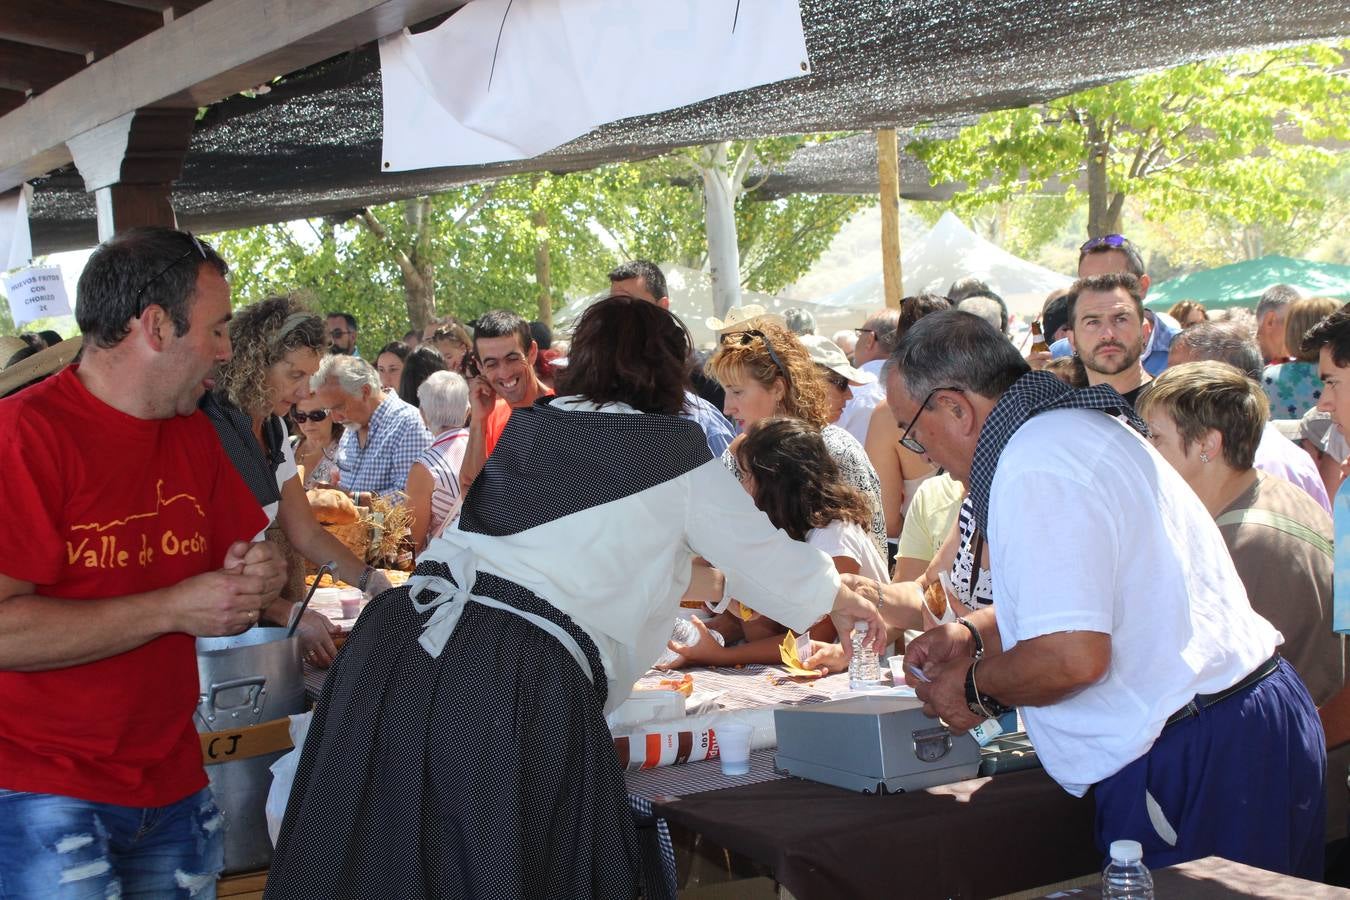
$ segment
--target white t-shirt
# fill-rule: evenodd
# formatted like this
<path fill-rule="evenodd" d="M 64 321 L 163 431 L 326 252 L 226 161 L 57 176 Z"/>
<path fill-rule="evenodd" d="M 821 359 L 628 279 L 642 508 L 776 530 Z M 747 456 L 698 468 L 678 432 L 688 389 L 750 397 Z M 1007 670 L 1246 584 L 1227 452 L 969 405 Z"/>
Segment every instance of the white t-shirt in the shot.
<path fill-rule="evenodd" d="M 275 471 L 276 482 L 279 490 L 284 491 L 284 485 L 293 477 L 297 477 L 299 473 L 291 441 L 283 439 L 282 446 L 283 460 Z M 280 501 L 268 504 L 262 508 L 268 520 L 268 527 L 275 523 L 279 511 Z M 258 541 L 263 539 L 266 529 L 253 539 Z"/>
<path fill-rule="evenodd" d="M 1007 443 L 993 480 L 989 513 L 989 541 L 997 623 L 1005 651 L 1025 640 L 1057 632 L 1092 631 L 1111 635 L 1111 662 L 1103 680 L 1050 706 L 1020 708 L 1026 727 L 1047 772 L 1076 797 L 1148 751 L 1170 715 L 1199 693 L 1213 693 L 1234 685 L 1269 657 L 1283 638 L 1269 622 L 1253 612 L 1218 528 L 1196 495 L 1167 462 L 1135 432 L 1108 414 L 1087 410 L 1056 410 L 1032 417 Z"/>
<path fill-rule="evenodd" d="M 855 523 L 842 520 L 835 520 L 827 526 L 810 530 L 806 536 L 806 543 L 834 557 L 844 557 L 852 559 L 859 564 L 861 575 L 883 584 L 889 583 L 889 574 L 886 569 L 885 560 L 880 557 L 868 533 Z"/>

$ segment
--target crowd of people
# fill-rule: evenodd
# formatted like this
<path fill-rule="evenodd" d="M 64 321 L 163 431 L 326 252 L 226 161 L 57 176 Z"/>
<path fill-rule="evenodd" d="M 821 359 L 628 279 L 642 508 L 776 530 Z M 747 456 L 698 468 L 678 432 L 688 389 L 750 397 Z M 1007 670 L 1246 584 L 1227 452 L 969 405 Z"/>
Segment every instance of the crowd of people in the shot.
<path fill-rule="evenodd" d="M 776 662 L 787 629 L 812 639 L 806 666 L 826 674 L 847 666 L 852 627 L 865 622 L 872 647 L 905 653 L 924 709 L 957 731 L 1017 708 L 1047 772 L 1073 795 L 1095 788 L 1098 842 L 1139 839 L 1151 866 L 1214 855 L 1320 880 L 1328 803 L 1343 810 L 1350 721 L 1344 640 L 1333 631 L 1333 504 L 1350 450 L 1350 307 L 1275 285 L 1248 316 L 1184 302 L 1165 314 L 1144 307 L 1150 283 L 1138 250 L 1120 234 L 1086 242 L 1072 288 L 1049 296 L 1037 319 L 1049 349 L 1017 347 L 998 287 L 968 279 L 872 313 L 854 331 L 818 336 L 809 312 L 736 309 L 716 322 L 717 346 L 700 352 L 670 306 L 662 270 L 640 259 L 609 272 L 610 296 L 588 307 L 565 342 L 509 310 L 432 321 L 362 359 L 357 319 L 281 295 L 233 310 L 224 259 L 197 237 L 165 229 L 136 229 L 99 245 L 78 282 L 78 341 L 1 339 L 0 497 L 13 512 L 0 535 L 0 886 L 18 896 L 45 896 L 57 882 L 134 894 L 220 871 L 219 813 L 206 786 L 191 717 L 197 691 L 191 639 L 298 621 L 301 649 L 311 666 L 330 669 L 302 755 L 267 888 L 268 898 L 388 896 L 415 882 L 430 896 L 635 896 L 641 861 L 605 719 L 660 656 L 670 668 Z M 407 508 L 412 577 L 400 588 L 318 523 L 316 497 Z M 334 622 L 298 607 L 298 560 L 335 562 L 337 576 L 374 597 L 339 653 Z M 671 639 L 675 613 L 701 603 L 693 641 Z M 89 835 L 66 850 L 51 835 Z M 936 589 L 956 621 L 932 609 Z"/>

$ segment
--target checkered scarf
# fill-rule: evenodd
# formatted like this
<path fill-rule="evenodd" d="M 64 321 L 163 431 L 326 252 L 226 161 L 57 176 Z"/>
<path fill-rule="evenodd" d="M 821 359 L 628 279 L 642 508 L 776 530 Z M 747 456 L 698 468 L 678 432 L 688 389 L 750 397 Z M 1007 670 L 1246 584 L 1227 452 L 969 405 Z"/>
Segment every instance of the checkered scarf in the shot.
<path fill-rule="evenodd" d="M 992 483 L 1002 451 L 1008 442 L 1027 420 L 1036 415 L 1050 410 L 1067 408 L 1096 409 L 1115 414 L 1142 435 L 1148 436 L 1147 426 L 1130 405 L 1115 389 L 1105 384 L 1079 389 L 1072 388 L 1050 373 L 1033 370 L 1019 378 L 1001 397 L 984 423 L 975 449 L 968 494 L 975 516 L 976 528 L 988 535 L 988 510 Z"/>

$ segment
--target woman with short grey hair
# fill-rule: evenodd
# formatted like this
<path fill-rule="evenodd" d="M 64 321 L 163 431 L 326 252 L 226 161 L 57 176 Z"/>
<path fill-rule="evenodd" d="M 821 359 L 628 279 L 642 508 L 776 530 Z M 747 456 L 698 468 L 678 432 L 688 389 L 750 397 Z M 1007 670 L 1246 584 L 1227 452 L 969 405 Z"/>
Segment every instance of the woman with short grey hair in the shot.
<path fill-rule="evenodd" d="M 468 430 L 465 426 L 469 405 L 467 381 L 457 372 L 439 371 L 429 376 L 418 389 L 419 406 L 423 420 L 434 436 L 433 443 L 411 466 L 405 490 L 413 517 L 411 528 L 415 553 L 421 553 L 431 537 L 436 536 L 457 513 L 461 496 L 459 473 L 468 441 Z"/>

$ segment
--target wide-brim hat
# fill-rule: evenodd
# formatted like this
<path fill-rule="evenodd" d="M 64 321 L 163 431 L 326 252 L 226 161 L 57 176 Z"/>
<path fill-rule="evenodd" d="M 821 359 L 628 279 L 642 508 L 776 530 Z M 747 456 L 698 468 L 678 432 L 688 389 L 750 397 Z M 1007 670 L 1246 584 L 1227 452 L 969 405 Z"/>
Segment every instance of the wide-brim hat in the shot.
<path fill-rule="evenodd" d="M 757 304 L 734 307 L 728 311 L 725 320 L 714 316 L 706 319 L 705 324 L 711 330 L 720 334 L 730 334 L 753 329 L 755 322 L 766 320 L 786 329 L 786 321 L 782 316 L 770 313 L 762 306 Z"/>
<path fill-rule="evenodd" d="M 36 379 L 53 374 L 71 362 L 82 348 L 82 337 L 78 336 L 72 339 L 65 340 L 0 370 L 0 397 L 7 395 L 11 391 Z M 7 358 L 20 348 L 15 347 L 8 355 L 0 358 Z M 0 354 L 4 354 L 4 346 L 0 346 Z M 13 339 L 22 344 L 21 340 Z"/>
<path fill-rule="evenodd" d="M 877 376 L 859 369 L 851 365 L 846 354 L 832 341 L 820 335 L 804 335 L 797 338 L 807 349 L 812 361 L 847 379 L 852 385 L 859 386 L 876 382 Z"/>

